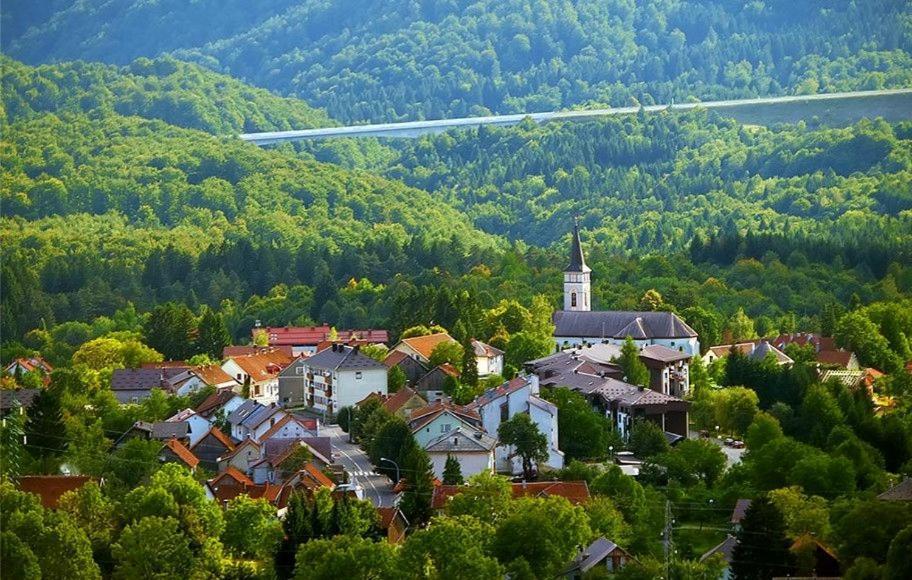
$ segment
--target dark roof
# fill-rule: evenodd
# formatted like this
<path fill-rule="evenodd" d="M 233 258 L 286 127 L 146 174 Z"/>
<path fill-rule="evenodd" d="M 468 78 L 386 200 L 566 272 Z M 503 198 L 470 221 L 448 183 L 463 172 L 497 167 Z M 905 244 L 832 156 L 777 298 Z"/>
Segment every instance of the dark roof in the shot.
<path fill-rule="evenodd" d="M 526 387 L 529 383 L 528 377 L 519 376 L 496 387 L 487 390 L 466 406 L 470 409 L 476 409 L 492 402 L 502 397 Z"/>
<path fill-rule="evenodd" d="M 618 546 L 604 537 L 600 537 L 579 554 L 567 571 L 567 572 L 574 571 L 586 572 L 605 560 Z"/>
<path fill-rule="evenodd" d="M 641 339 L 668 338 L 695 338 L 698 334 L 674 313 L 661 311 L 655 312 L 620 311 L 556 311 L 553 316 L 555 327 L 554 336 L 594 338 L 611 338 L 622 339 L 630 336 Z"/>
<path fill-rule="evenodd" d="M 163 388 L 166 386 L 165 381 L 188 370 L 191 367 L 167 366 L 169 367 L 129 369 L 115 369 L 112 373 L 111 384 L 111 390 L 149 390 L 153 388 Z"/>
<path fill-rule="evenodd" d="M 570 262 L 564 271 L 571 272 L 588 272 L 592 270 L 586 265 L 584 255 L 581 247 L 581 243 L 579 233 L 578 221 L 574 220 L 574 225 L 571 243 L 570 258 Z"/>
<path fill-rule="evenodd" d="M 730 523 L 735 524 L 740 523 L 745 516 L 748 509 L 752 503 L 750 499 L 738 499 L 733 509 L 731 518 Z"/>
<path fill-rule="evenodd" d="M 303 361 L 305 365 L 311 368 L 331 370 L 359 370 L 386 369 L 385 365 L 361 353 L 359 349 L 343 345 L 333 345 L 333 347 L 324 350 Z"/>
<path fill-rule="evenodd" d="M 9 410 L 13 408 L 15 402 L 17 401 L 22 408 L 27 409 L 32 405 L 35 399 L 39 395 L 40 389 L 19 389 L 15 390 L 9 389 L 0 389 L 0 410 Z"/>
<path fill-rule="evenodd" d="M 185 422 L 172 422 L 164 421 L 152 423 L 143 421 L 138 421 L 133 425 L 133 429 L 140 430 L 148 433 L 150 438 L 164 440 L 172 438 L 184 438 L 188 436 L 190 428 L 189 423 Z"/>
<path fill-rule="evenodd" d="M 504 351 L 482 342 L 476 339 L 472 339 L 471 343 L 476 357 L 492 358 L 503 355 Z"/>
<path fill-rule="evenodd" d="M 491 452 L 497 445 L 497 440 L 476 428 L 468 429 L 460 426 L 455 429 L 440 435 L 425 445 L 425 450 L 429 452 L 445 452 L 449 453 L 466 452 Z"/>
<path fill-rule="evenodd" d="M 40 498 L 43 507 L 51 509 L 56 508 L 60 497 L 67 492 L 77 490 L 81 488 L 94 478 L 88 476 L 78 475 L 67 476 L 63 475 L 34 475 L 32 476 L 19 476 L 16 481 L 18 488 L 22 491 L 37 494 Z"/>
<path fill-rule="evenodd" d="M 732 561 L 733 552 L 737 544 L 737 538 L 732 535 L 728 535 L 722 542 L 701 556 L 700 561 L 703 562 L 715 554 L 718 553 L 722 554 L 725 561 L 729 563 Z"/>
<path fill-rule="evenodd" d="M 903 481 L 877 496 L 878 499 L 888 501 L 912 501 L 912 478 L 908 477 L 903 480 Z"/>
<path fill-rule="evenodd" d="M 663 345 L 648 345 L 640 349 L 640 359 L 649 359 L 665 363 L 676 362 L 682 360 L 689 360 L 693 356 L 685 352 L 667 347 Z"/>
<path fill-rule="evenodd" d="M 230 390 L 223 390 L 212 394 L 196 407 L 196 412 L 202 416 L 207 417 L 216 412 L 238 395 Z"/>
<path fill-rule="evenodd" d="M 563 497 L 575 505 L 587 503 L 591 498 L 587 483 L 583 481 L 547 481 L 545 482 L 523 482 L 511 484 L 511 494 L 514 499 L 525 497 L 541 497 L 558 496 Z M 442 484 L 435 487 L 432 496 L 432 509 L 443 509 L 450 498 L 464 492 L 472 493 L 474 490 L 472 485 L 452 485 Z"/>

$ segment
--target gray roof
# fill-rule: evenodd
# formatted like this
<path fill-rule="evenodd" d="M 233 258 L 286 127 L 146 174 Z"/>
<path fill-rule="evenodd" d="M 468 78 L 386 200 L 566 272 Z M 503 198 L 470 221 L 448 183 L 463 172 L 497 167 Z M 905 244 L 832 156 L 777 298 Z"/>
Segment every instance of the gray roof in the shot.
<path fill-rule="evenodd" d="M 574 225 L 572 239 L 571 243 L 570 260 L 569 264 L 565 270 L 567 272 L 588 272 L 592 270 L 586 265 L 581 245 L 579 233 L 578 221 L 574 219 Z"/>
<path fill-rule="evenodd" d="M 781 364 L 790 364 L 794 362 L 790 357 L 764 339 L 759 342 L 750 354 L 750 358 L 758 360 L 764 360 L 770 353 L 775 357 L 777 362 Z"/>
<path fill-rule="evenodd" d="M 253 400 L 248 399 L 228 415 L 227 419 L 228 423 L 235 425 L 239 424 L 253 412 L 260 404 Z"/>
<path fill-rule="evenodd" d="M 878 499 L 888 501 L 912 501 L 912 478 L 907 477 L 903 481 L 877 496 Z"/>
<path fill-rule="evenodd" d="M 617 401 L 630 406 L 640 406 L 663 405 L 671 403 L 685 403 L 682 399 L 661 393 L 648 388 L 642 388 L 611 378 L 605 378 L 600 386 L 592 391 L 607 401 Z"/>
<path fill-rule="evenodd" d="M 251 428 L 255 428 L 267 420 L 273 415 L 282 409 L 274 405 L 267 406 L 257 403 L 256 408 L 240 420 L 241 424 Z"/>
<path fill-rule="evenodd" d="M 431 452 L 469 452 L 490 451 L 495 448 L 497 444 L 497 440 L 490 436 L 479 430 L 468 430 L 461 426 L 428 442 L 425 446 L 426 451 Z"/>
<path fill-rule="evenodd" d="M 663 345 L 647 345 L 640 350 L 640 359 L 649 359 L 664 363 L 670 363 L 682 360 L 689 360 L 693 356 L 685 352 L 667 347 Z"/>
<path fill-rule="evenodd" d="M 351 347 L 344 345 L 334 345 L 304 360 L 306 367 L 328 370 L 366 370 L 381 369 L 386 370 L 386 366 L 379 362 L 361 353 L 357 347 Z"/>
<path fill-rule="evenodd" d="M 30 407 L 39 393 L 39 389 L 19 389 L 15 390 L 7 389 L 0 389 L 0 409 L 5 410 L 9 410 L 13 408 L 15 402 L 17 401 L 22 408 L 26 409 Z"/>
<path fill-rule="evenodd" d="M 164 382 L 186 371 L 190 367 L 165 367 L 159 368 L 114 369 L 111 379 L 111 389 L 116 391 L 119 390 L 149 390 L 153 388 L 163 388 L 167 385 Z"/>
<path fill-rule="evenodd" d="M 147 432 L 152 439 L 164 440 L 172 438 L 184 438 L 189 435 L 190 427 L 187 422 L 170 422 L 164 421 L 152 423 L 143 421 L 137 421 L 132 428 Z"/>
<path fill-rule="evenodd" d="M 709 558 L 716 553 L 722 554 L 725 561 L 731 563 L 734 550 L 737 545 L 737 538 L 732 535 L 728 535 L 722 542 L 701 556 L 700 561 L 702 562 Z"/>
<path fill-rule="evenodd" d="M 580 553 L 568 569 L 567 572 L 574 571 L 587 572 L 603 561 L 618 547 L 615 543 L 608 540 L 604 537 L 600 537 Z"/>
<path fill-rule="evenodd" d="M 312 450 L 322 456 L 323 460 L 328 463 L 332 463 L 332 449 L 330 437 L 302 437 L 300 438 L 293 438 L 281 439 L 271 438 L 263 442 L 265 452 L 264 453 L 265 459 L 272 460 L 284 454 L 288 447 L 303 442 Z"/>
<path fill-rule="evenodd" d="M 556 311 L 553 316 L 555 327 L 554 336 L 563 337 L 578 337 L 598 339 L 607 338 L 624 339 L 629 335 L 636 339 L 675 338 L 695 338 L 698 334 L 675 314 L 670 312 L 604 311 Z"/>

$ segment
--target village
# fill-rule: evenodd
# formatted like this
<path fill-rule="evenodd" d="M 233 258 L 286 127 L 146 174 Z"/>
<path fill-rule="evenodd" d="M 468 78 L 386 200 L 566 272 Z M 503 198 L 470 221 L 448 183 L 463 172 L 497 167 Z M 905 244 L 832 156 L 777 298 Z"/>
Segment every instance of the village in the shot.
<path fill-rule="evenodd" d="M 833 339 L 812 333 L 796 333 L 701 348 L 698 334 L 674 312 L 590 311 L 590 271 L 575 229 L 564 281 L 564 305 L 553 314 L 553 354 L 527 361 L 510 377 L 505 376 L 504 351 L 474 338 L 463 348 L 445 329 L 432 326 L 407 330 L 396 342 L 385 329 L 336 329 L 329 325 L 302 327 L 252 327 L 249 345 L 225 346 L 220 364 L 192 365 L 182 360 L 143 364 L 138 368 L 116 368 L 110 376 L 110 388 L 120 405 L 137 405 L 153 396 L 186 397 L 206 395 L 199 403 L 159 422 L 138 421 L 116 439 L 112 452 L 135 439 L 159 443 L 158 461 L 177 464 L 195 475 L 209 500 L 223 506 L 240 496 L 265 500 L 282 519 L 294 494 L 323 493 L 369 501 L 378 511 L 378 530 L 391 543 L 401 543 L 414 525 L 399 507 L 411 477 L 399 448 L 415 444 L 427 453 L 433 477 L 429 506 L 432 513 L 443 512 L 454 497 L 472 488 L 465 481 L 492 473 L 508 477 L 513 497 L 563 497 L 576 506 L 590 501 L 588 481 L 555 477 L 569 467 L 559 430 L 560 408 L 548 394 L 559 388 L 583 397 L 593 413 L 609 421 L 619 446 L 609 448 L 608 462 L 626 476 L 639 477 L 646 458 L 637 456 L 629 444 L 637 427 L 647 422 L 671 447 L 690 439 L 706 439 L 721 449 L 729 466 L 739 463 L 746 444 L 716 425 L 697 425 L 692 415 L 691 364 L 710 369 L 731 356 L 784 368 L 795 363 L 787 351 L 812 357 L 821 381 L 836 380 L 853 389 L 864 389 L 873 397 L 880 370 L 860 367 L 854 354 L 835 345 Z M 600 537 L 566 565 L 565 576 L 576 577 L 596 567 L 619 569 L 634 557 L 612 537 Z M 90 479 L 87 475 L 20 476 L 20 489 L 38 494 L 44 506 L 51 509 L 65 492 L 80 489 Z M 2 389 L 2 414 L 27 411 L 42 389 Z M 10 376 L 49 376 L 53 368 L 39 356 L 14 360 L 5 370 Z M 730 561 L 737 530 L 749 500 L 739 500 L 731 519 L 732 533 L 703 556 L 718 554 Z M 830 552 L 822 546 L 813 570 L 823 575 L 839 566 Z M 886 494 L 910 499 L 908 480 Z M 388 425 L 407 426 L 407 439 L 384 441 L 398 431 Z M 467 380 L 477 387 L 469 396 L 459 388 Z"/>

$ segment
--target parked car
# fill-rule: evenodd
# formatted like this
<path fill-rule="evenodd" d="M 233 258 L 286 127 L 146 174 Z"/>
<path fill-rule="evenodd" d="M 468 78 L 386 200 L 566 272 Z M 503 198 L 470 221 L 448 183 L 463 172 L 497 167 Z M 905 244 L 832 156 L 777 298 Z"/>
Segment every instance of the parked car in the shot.
<path fill-rule="evenodd" d="M 739 440 L 736 440 L 731 443 L 731 447 L 737 449 L 741 449 L 745 447 L 745 443 L 744 442 Z"/>

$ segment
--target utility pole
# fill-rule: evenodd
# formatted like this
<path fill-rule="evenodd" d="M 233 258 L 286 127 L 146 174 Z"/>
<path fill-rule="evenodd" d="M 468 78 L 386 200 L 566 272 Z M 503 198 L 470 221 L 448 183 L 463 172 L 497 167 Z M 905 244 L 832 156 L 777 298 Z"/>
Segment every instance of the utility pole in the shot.
<path fill-rule="evenodd" d="M 672 548 L 672 539 L 673 521 L 670 501 L 666 500 L 665 509 L 665 526 L 663 532 L 664 560 L 665 579 L 668 580 L 669 578 L 670 559 L 673 553 Z"/>

